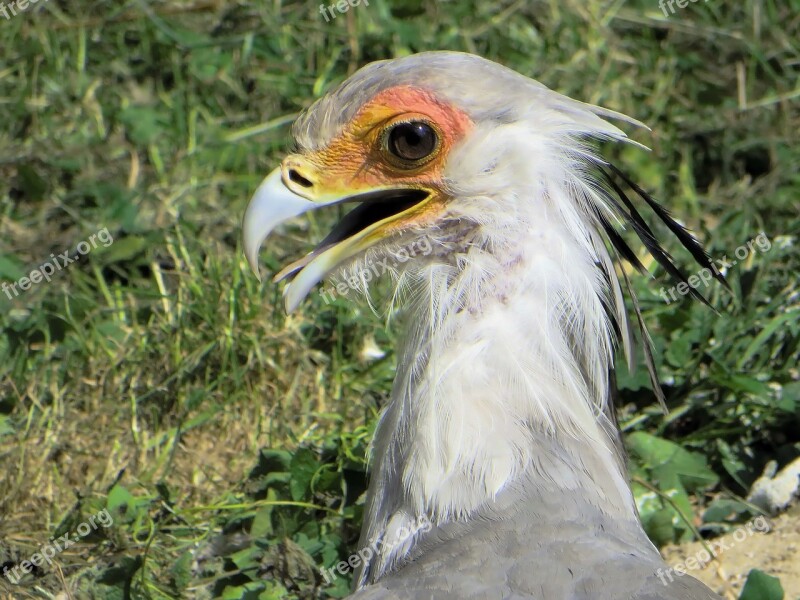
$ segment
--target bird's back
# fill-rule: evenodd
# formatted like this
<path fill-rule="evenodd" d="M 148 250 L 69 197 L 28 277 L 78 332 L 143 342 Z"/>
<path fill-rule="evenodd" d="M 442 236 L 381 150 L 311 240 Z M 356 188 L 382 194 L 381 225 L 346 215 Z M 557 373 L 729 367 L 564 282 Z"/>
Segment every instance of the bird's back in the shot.
<path fill-rule="evenodd" d="M 543 506 L 536 509 L 537 519 L 522 518 L 522 511 L 508 518 L 493 516 L 491 520 L 476 519 L 464 524 L 456 523 L 432 530 L 413 557 L 395 571 L 351 596 L 357 600 L 385 599 L 444 600 L 722 600 L 694 578 L 669 570 L 656 551 L 630 527 L 619 527 L 612 523 L 600 524 L 595 530 L 587 530 L 585 523 L 575 518 L 554 520 L 546 513 L 554 506 Z"/>
<path fill-rule="evenodd" d="M 359 600 L 385 599 L 444 600 L 524 600 L 722 600 L 694 578 L 669 569 L 647 537 L 635 515 L 621 517 L 597 506 L 581 493 L 580 479 L 573 494 L 565 496 L 532 466 L 527 475 L 468 520 L 448 523 L 423 533 L 406 559 L 397 569 L 355 593 L 352 598 Z"/>

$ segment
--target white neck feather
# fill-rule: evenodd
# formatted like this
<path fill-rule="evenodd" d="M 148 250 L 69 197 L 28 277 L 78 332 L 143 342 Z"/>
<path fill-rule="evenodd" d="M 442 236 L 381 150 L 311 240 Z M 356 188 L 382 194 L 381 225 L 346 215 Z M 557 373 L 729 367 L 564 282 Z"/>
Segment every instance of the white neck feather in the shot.
<path fill-rule="evenodd" d="M 613 424 L 607 416 L 609 370 L 613 368 L 614 334 L 605 307 L 620 302 L 611 259 L 598 233 L 587 226 L 586 206 L 600 201 L 588 188 L 577 186 L 568 175 L 579 171 L 566 160 L 556 173 L 551 165 L 517 170 L 509 157 L 487 178 L 485 165 L 475 164 L 481 157 L 461 155 L 461 173 L 482 173 L 487 188 L 503 190 L 500 197 L 486 198 L 464 184 L 455 193 L 459 212 L 453 221 L 478 223 L 465 241 L 463 231 L 450 239 L 447 225 L 438 231 L 433 248 L 448 248 L 447 254 L 401 273 L 398 288 L 411 290 L 407 316 L 412 328 L 398 358 L 399 368 L 390 404 L 382 418 L 374 442 L 375 461 L 361 545 L 372 545 L 376 538 L 392 538 L 400 527 L 412 527 L 422 519 L 437 524 L 463 519 L 492 500 L 523 474 L 557 494 L 582 493 L 603 510 L 628 518 L 636 514 Z M 406 554 L 415 541 L 414 536 L 377 553 L 367 572 L 359 575 L 361 583 L 377 579 Z M 554 474 L 538 459 L 548 438 L 567 449 L 566 468 Z M 458 239 L 459 248 L 454 252 L 450 241 Z M 587 464 L 595 465 L 596 472 L 587 472 Z"/>

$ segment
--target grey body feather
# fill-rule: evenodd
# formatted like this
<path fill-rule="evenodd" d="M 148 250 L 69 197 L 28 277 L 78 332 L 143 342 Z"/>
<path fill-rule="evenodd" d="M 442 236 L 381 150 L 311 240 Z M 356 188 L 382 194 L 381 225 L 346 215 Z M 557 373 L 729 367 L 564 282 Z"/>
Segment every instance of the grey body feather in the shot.
<path fill-rule="evenodd" d="M 519 488 L 505 492 L 496 504 L 465 523 L 452 523 L 433 529 L 422 538 L 406 562 L 395 571 L 350 596 L 355 600 L 400 599 L 431 600 L 720 600 L 719 596 L 690 576 L 670 572 L 637 523 L 620 521 L 604 516 L 578 494 L 566 498 L 555 490 L 543 490 L 540 483 L 528 479 Z"/>

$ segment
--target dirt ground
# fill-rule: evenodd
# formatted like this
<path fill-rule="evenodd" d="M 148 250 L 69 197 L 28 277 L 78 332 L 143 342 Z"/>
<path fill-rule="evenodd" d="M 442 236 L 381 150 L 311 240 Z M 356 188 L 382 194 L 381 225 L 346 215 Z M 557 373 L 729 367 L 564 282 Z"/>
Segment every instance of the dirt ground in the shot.
<path fill-rule="evenodd" d="M 740 532 L 736 530 L 722 537 L 707 542 L 717 555 L 717 559 L 707 563 L 703 569 L 698 564 L 706 552 L 700 541 L 678 546 L 670 546 L 663 549 L 662 553 L 670 566 L 684 565 L 688 573 L 704 582 L 729 600 L 738 598 L 749 571 L 756 568 L 779 578 L 785 593 L 785 600 L 800 600 L 800 505 L 796 505 L 786 513 L 770 519 L 767 526 L 744 527 Z"/>

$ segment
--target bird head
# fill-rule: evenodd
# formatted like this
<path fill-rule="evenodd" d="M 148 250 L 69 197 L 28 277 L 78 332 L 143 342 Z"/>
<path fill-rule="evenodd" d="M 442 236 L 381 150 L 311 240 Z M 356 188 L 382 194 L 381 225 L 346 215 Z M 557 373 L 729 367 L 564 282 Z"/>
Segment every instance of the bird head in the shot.
<path fill-rule="evenodd" d="M 287 309 L 292 310 L 318 281 L 339 267 L 369 253 L 373 258 L 424 234 L 425 229 L 443 221 L 452 193 L 448 188 L 446 173 L 450 154 L 463 140 L 473 125 L 468 116 L 455 105 L 443 102 L 427 90 L 407 85 L 396 85 L 374 95 L 329 139 L 309 138 L 298 152 L 288 155 L 260 186 L 247 210 L 244 221 L 245 252 L 251 265 L 257 271 L 257 252 L 262 241 L 280 221 L 313 209 L 344 203 L 358 204 L 312 252 L 279 273 L 278 278 L 294 276 L 294 281 L 287 288 Z M 306 122 L 318 119 L 316 112 L 328 108 L 326 103 L 315 105 L 305 117 Z"/>
<path fill-rule="evenodd" d="M 627 141 L 625 134 L 606 119 L 621 119 L 636 125 L 642 124 L 618 113 L 570 99 L 514 71 L 477 56 L 452 52 L 430 52 L 369 64 L 308 108 L 294 124 L 293 134 L 298 149 L 265 178 L 247 207 L 243 222 L 244 251 L 250 265 L 258 275 L 258 248 L 279 223 L 315 209 L 346 203 L 357 204 L 311 252 L 278 273 L 275 279 L 292 278 L 285 290 L 286 309 L 292 311 L 319 281 L 334 272 L 389 257 L 393 272 L 420 269 L 433 263 L 457 268 L 470 248 L 501 248 L 518 244 L 532 225 L 541 228 L 542 215 L 590 247 L 598 245 L 596 230 L 620 215 L 619 205 L 611 205 L 586 173 L 605 162 L 595 156 L 589 142 L 597 140 Z M 433 252 L 409 261 L 396 260 L 399 252 L 423 239 Z M 589 249 L 587 261 L 596 261 Z"/>

